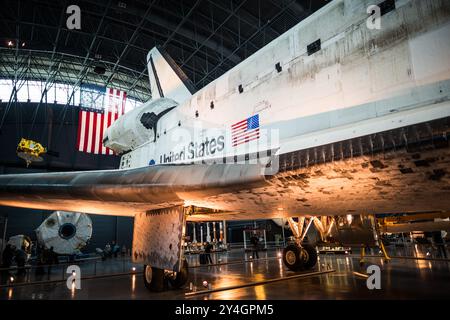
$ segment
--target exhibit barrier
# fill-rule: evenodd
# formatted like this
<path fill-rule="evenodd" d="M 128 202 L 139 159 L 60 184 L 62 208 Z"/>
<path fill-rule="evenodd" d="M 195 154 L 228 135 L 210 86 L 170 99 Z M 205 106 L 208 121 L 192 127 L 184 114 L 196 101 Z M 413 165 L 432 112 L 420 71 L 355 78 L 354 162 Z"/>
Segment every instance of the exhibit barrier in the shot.
<path fill-rule="evenodd" d="M 260 245 L 263 247 L 266 246 L 266 249 L 277 249 L 286 247 L 282 240 L 280 241 L 267 241 L 266 243 L 262 242 Z M 248 241 L 244 242 L 237 242 L 229 243 L 228 245 L 230 249 L 230 250 L 235 249 L 245 249 L 245 247 L 247 247 L 251 246 L 250 241 L 249 239 L 245 239 Z"/>
<path fill-rule="evenodd" d="M 0 268 L 0 287 L 10 286 L 27 285 L 54 282 L 61 282 L 65 281 L 71 276 L 71 272 L 68 273 L 68 267 L 74 265 L 80 267 L 81 279 L 88 279 L 137 273 L 142 272 L 142 265 L 133 264 L 130 258 L 114 258 L 103 260 L 98 257 L 90 258 L 68 262 L 48 265 L 26 265 L 21 269 L 16 266 L 9 268 Z"/>

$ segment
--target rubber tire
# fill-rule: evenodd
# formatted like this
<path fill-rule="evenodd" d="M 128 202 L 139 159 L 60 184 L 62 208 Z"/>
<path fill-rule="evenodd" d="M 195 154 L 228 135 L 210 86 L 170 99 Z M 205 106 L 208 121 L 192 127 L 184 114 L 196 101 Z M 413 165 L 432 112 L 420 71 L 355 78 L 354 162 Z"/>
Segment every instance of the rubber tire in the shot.
<path fill-rule="evenodd" d="M 169 278 L 169 281 L 172 287 L 176 289 L 180 289 L 181 288 L 187 283 L 189 275 L 189 268 L 187 260 L 183 260 L 182 265 L 181 271 L 176 273 L 175 278 Z"/>
<path fill-rule="evenodd" d="M 144 283 L 147 289 L 153 292 L 160 292 L 164 291 L 165 287 L 164 282 L 164 270 L 162 269 L 152 267 L 148 265 L 144 265 L 144 271 L 143 275 Z M 152 270 L 152 278 L 150 282 L 147 280 L 146 273 L 146 268 L 151 268 Z"/>
<path fill-rule="evenodd" d="M 301 248 L 298 246 L 294 244 L 289 244 L 283 251 L 283 261 L 285 265 L 289 270 L 294 271 L 299 271 L 303 270 L 304 266 L 304 264 L 300 256 L 301 252 Z M 290 253 L 291 257 L 293 252 L 293 257 L 295 257 L 295 260 L 290 263 L 287 258 L 288 253 L 289 255 Z"/>
<path fill-rule="evenodd" d="M 308 244 L 306 244 L 302 245 L 303 248 L 308 254 L 309 259 L 308 260 L 304 262 L 304 268 L 305 270 L 309 270 L 315 267 L 317 263 L 318 257 L 316 249 L 312 246 Z"/>

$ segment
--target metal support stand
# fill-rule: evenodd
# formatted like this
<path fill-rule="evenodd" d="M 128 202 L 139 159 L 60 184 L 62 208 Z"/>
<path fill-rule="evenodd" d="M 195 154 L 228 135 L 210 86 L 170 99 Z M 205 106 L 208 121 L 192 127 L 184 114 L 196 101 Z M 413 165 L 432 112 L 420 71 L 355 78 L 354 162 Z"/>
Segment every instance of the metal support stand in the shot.
<path fill-rule="evenodd" d="M 380 238 L 380 247 L 382 251 L 386 262 L 390 261 L 391 259 L 388 255 L 382 240 Z"/>
<path fill-rule="evenodd" d="M 246 237 L 246 233 L 244 229 L 243 234 L 244 248 L 244 252 L 247 248 Z"/>
<path fill-rule="evenodd" d="M 210 228 L 209 223 L 208 221 L 206 224 L 207 228 L 206 233 L 206 240 L 208 243 L 211 242 Z"/>
<path fill-rule="evenodd" d="M 226 222 L 224 219 L 223 224 L 223 243 L 226 244 L 227 244 L 227 238 L 228 232 L 226 231 L 228 231 Z"/>
<path fill-rule="evenodd" d="M 196 234 L 196 224 L 194 223 L 192 223 L 193 229 L 193 241 L 191 242 L 196 243 L 197 243 Z"/>
<path fill-rule="evenodd" d="M 266 230 L 263 230 L 264 238 L 264 249 L 267 250 L 267 241 L 266 234 Z"/>
<path fill-rule="evenodd" d="M 200 238 L 202 249 L 203 247 L 204 242 L 203 239 L 204 241 L 203 234 L 203 224 L 201 224 L 200 227 Z"/>
<path fill-rule="evenodd" d="M 386 263 L 390 261 L 391 259 L 388 255 L 382 240 L 381 235 L 381 234 L 378 227 L 379 225 L 377 222 L 376 218 L 373 216 L 371 216 L 373 222 L 374 230 L 374 238 L 375 238 L 377 243 L 382 251 Z"/>
<path fill-rule="evenodd" d="M 361 248 L 360 259 L 360 263 L 361 265 L 365 263 L 365 245 L 362 245 Z"/>

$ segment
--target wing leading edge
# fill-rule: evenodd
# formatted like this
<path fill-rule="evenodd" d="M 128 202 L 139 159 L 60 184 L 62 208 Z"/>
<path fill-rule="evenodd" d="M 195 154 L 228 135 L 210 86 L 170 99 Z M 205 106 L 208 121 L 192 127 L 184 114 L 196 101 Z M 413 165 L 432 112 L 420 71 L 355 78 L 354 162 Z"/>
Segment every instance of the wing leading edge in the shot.
<path fill-rule="evenodd" d="M 16 207 L 52 210 L 76 211 L 95 214 L 126 216 L 132 216 L 139 212 L 185 204 L 187 201 L 213 195 L 234 192 L 254 186 L 260 186 L 264 184 L 265 178 L 260 165 L 217 164 L 211 165 L 154 166 L 129 170 L 96 171 L 57 173 L 43 173 L 0 175 L 0 205 Z"/>

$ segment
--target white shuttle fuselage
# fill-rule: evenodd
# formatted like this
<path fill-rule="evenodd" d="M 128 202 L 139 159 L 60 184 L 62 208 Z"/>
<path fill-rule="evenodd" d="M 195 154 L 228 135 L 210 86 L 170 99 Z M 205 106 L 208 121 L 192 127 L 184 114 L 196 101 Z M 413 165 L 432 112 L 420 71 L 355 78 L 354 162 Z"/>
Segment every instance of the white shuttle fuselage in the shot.
<path fill-rule="evenodd" d="M 106 144 L 120 152 L 131 151 L 122 156 L 121 169 L 127 169 L 162 164 L 201 163 L 210 160 L 216 162 L 244 162 L 249 160 L 247 155 L 274 150 L 279 155 L 442 118 L 450 116 L 450 37 L 449 4 L 444 1 L 396 1 L 396 8 L 380 17 L 380 30 L 367 28 L 368 15 L 367 9 L 373 2 L 367 1 L 336 0 L 326 6 L 193 95 L 186 90 L 181 81 L 162 68 L 158 77 L 158 65 L 148 63 L 152 83 L 159 81 L 169 88 L 158 92 L 153 85 L 155 99 L 129 114 L 130 127 L 143 129 L 141 133 L 132 133 L 129 138 L 136 143 L 117 149 L 114 144 Z M 142 115 L 153 110 L 156 116 L 164 111 L 169 111 L 158 118 L 151 130 L 145 130 L 140 122 Z M 232 126 L 256 117 L 258 131 L 236 133 Z M 120 121 L 109 130 L 122 138 L 126 136 Z M 308 52 L 308 45 L 320 42 L 320 49 L 315 52 Z M 160 55 L 156 48 L 149 55 Z"/>

